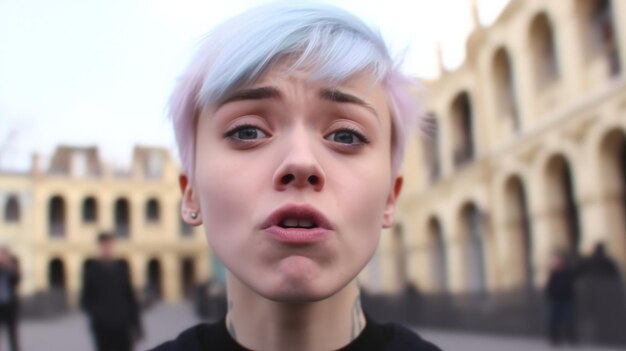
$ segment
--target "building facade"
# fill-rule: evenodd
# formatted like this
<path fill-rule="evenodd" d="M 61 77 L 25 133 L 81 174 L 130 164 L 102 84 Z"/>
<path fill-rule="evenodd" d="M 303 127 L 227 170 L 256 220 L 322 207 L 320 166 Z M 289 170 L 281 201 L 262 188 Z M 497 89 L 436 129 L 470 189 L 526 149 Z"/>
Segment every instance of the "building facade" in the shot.
<path fill-rule="evenodd" d="M 130 264 L 132 283 L 140 294 L 149 293 L 167 301 L 176 301 L 189 294 L 196 284 L 205 281 L 212 273 L 211 256 L 201 228 L 189 228 L 180 219 L 180 191 L 178 183 L 179 169 L 165 149 L 137 147 L 134 151 L 131 168 L 124 172 L 113 170 L 99 160 L 97 148 L 59 147 L 45 168 L 41 157 L 34 156 L 31 172 L 21 174 L 0 173 L 0 207 L 3 216 L 0 226 L 2 244 L 9 246 L 19 257 L 22 271 L 21 295 L 28 296 L 53 290 L 62 292 L 71 306 L 75 305 L 80 290 L 82 266 L 86 259 L 97 255 L 96 237 L 104 230 L 117 234 L 117 253 Z"/>
<path fill-rule="evenodd" d="M 603 242 L 624 275 L 626 271 L 626 74 L 626 2 L 612 0 L 511 0 L 494 24 L 487 28 L 477 26 L 466 41 L 466 61 L 455 71 L 443 72 L 438 79 L 428 83 L 427 111 L 434 121 L 430 136 L 415 135 L 408 147 L 404 171 L 405 187 L 398 206 L 397 227 L 382 239 L 381 251 L 369 270 L 387 272 L 378 284 L 391 291 L 410 281 L 426 294 L 493 294 L 526 289 L 542 289 L 547 277 L 551 252 L 565 250 L 575 255 L 588 255 L 597 243 Z M 364 279 L 371 281 L 371 271 Z"/>

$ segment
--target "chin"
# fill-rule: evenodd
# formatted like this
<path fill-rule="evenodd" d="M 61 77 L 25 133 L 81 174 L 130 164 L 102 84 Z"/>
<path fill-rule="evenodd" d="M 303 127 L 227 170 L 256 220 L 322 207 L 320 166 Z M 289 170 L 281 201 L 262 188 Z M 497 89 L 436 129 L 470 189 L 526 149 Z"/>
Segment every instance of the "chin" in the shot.
<path fill-rule="evenodd" d="M 323 289 L 306 286 L 289 286 L 287 287 L 280 287 L 272 289 L 267 289 L 270 291 L 263 291 L 259 293 L 264 297 L 275 302 L 299 304 L 302 303 L 309 303 L 323 300 L 335 294 L 340 289 Z"/>
<path fill-rule="evenodd" d="M 311 277 L 306 275 L 284 274 L 278 274 L 273 277 L 267 277 L 261 281 L 257 280 L 254 289 L 259 294 L 265 298 L 275 302 L 292 303 L 307 303 L 314 302 L 326 299 L 332 296 L 342 289 L 346 284 L 338 277 L 329 276 L 322 274 L 315 277 Z"/>

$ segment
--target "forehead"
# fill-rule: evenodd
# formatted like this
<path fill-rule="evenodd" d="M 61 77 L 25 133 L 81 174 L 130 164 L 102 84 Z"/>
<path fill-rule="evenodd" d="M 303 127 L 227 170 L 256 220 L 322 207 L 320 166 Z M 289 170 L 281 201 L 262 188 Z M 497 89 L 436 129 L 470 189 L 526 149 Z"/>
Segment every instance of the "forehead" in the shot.
<path fill-rule="evenodd" d="M 316 74 L 315 70 L 296 68 L 289 62 L 284 61 L 275 65 L 265 72 L 255 81 L 245 86 L 241 86 L 225 96 L 221 103 L 213 107 L 218 110 L 224 103 L 233 100 L 264 100 L 270 98 L 276 98 L 286 100 L 300 95 L 311 96 L 316 96 L 322 101 L 340 103 L 344 106 L 353 105 L 347 103 L 358 101 L 357 105 L 364 105 L 373 110 L 377 116 L 390 115 L 390 108 L 385 87 L 375 75 L 365 70 L 352 75 L 345 79 L 339 80 L 320 79 Z M 249 89 L 270 88 L 259 93 L 258 89 L 254 93 L 254 98 L 248 95 Z M 337 95 L 332 98 L 328 95 Z M 242 98 L 242 91 L 245 98 Z"/>

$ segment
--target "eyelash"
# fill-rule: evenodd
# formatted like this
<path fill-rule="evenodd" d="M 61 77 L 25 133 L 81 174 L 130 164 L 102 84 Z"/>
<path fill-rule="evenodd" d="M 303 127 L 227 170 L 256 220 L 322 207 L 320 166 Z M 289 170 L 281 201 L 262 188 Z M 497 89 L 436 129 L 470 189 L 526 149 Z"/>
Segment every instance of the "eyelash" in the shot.
<path fill-rule="evenodd" d="M 362 133 L 360 131 L 353 127 L 342 127 L 328 134 L 327 136 L 342 132 L 348 132 L 353 133 L 360 142 L 364 144 L 369 144 L 370 140 Z M 357 146 L 359 145 L 351 144 L 345 144 L 343 145 L 350 146 Z"/>
<path fill-rule="evenodd" d="M 223 137 L 231 140 L 236 142 L 245 143 L 253 142 L 259 140 L 257 139 L 248 139 L 250 140 L 234 138 L 236 137 L 233 136 L 238 132 L 245 129 L 255 129 L 261 131 L 261 132 L 266 135 L 270 135 L 268 133 L 261 128 L 260 128 L 256 125 L 248 123 L 244 123 L 244 124 L 237 125 L 230 129 L 224 133 Z"/>
<path fill-rule="evenodd" d="M 254 142 L 259 140 L 257 139 L 240 139 L 234 137 L 236 133 L 247 128 L 254 129 L 258 130 L 267 135 L 269 134 L 257 126 L 249 123 L 239 125 L 235 126 L 224 133 L 223 137 L 229 139 L 234 142 L 241 143 L 249 143 Z M 343 127 L 333 131 L 325 136 L 325 139 L 332 135 L 337 133 L 346 132 L 352 133 L 359 141 L 362 144 L 348 144 L 337 142 L 331 141 L 346 147 L 357 147 L 363 144 L 370 144 L 370 139 L 357 129 L 353 127 Z"/>

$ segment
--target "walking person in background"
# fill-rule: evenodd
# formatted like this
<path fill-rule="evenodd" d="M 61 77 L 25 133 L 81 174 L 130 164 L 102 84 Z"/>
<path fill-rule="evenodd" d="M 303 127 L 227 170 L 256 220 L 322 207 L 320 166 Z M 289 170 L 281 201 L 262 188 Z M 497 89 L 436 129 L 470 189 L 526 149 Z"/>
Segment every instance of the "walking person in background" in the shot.
<path fill-rule="evenodd" d="M 608 253 L 604 243 L 598 242 L 589 256 L 585 258 L 581 266 L 578 284 L 579 318 L 581 337 L 583 341 L 598 343 L 623 344 L 626 340 L 624 333 L 626 322 L 626 304 L 623 285 L 618 267 Z"/>
<path fill-rule="evenodd" d="M 545 290 L 548 306 L 548 334 L 550 342 L 554 345 L 560 344 L 564 339 L 568 339 L 572 343 L 576 343 L 575 322 L 575 287 L 576 273 L 569 264 L 567 257 L 563 252 L 556 252 L 552 258 L 551 269 L 547 285 Z"/>
<path fill-rule="evenodd" d="M 80 300 L 81 306 L 88 315 L 95 345 L 97 351 L 129 351 L 133 349 L 133 343 L 143 335 L 139 312 L 139 307 L 132 286 L 128 267 L 125 261 L 114 258 L 114 238 L 112 234 L 105 233 L 98 236 L 99 252 L 99 257 L 87 261 L 83 268 L 82 290 Z"/>
<path fill-rule="evenodd" d="M 20 279 L 19 263 L 17 259 L 10 251 L 7 247 L 0 247 L 0 327 L 6 327 L 11 351 L 20 351 L 18 333 L 18 300 L 17 289 Z"/>

